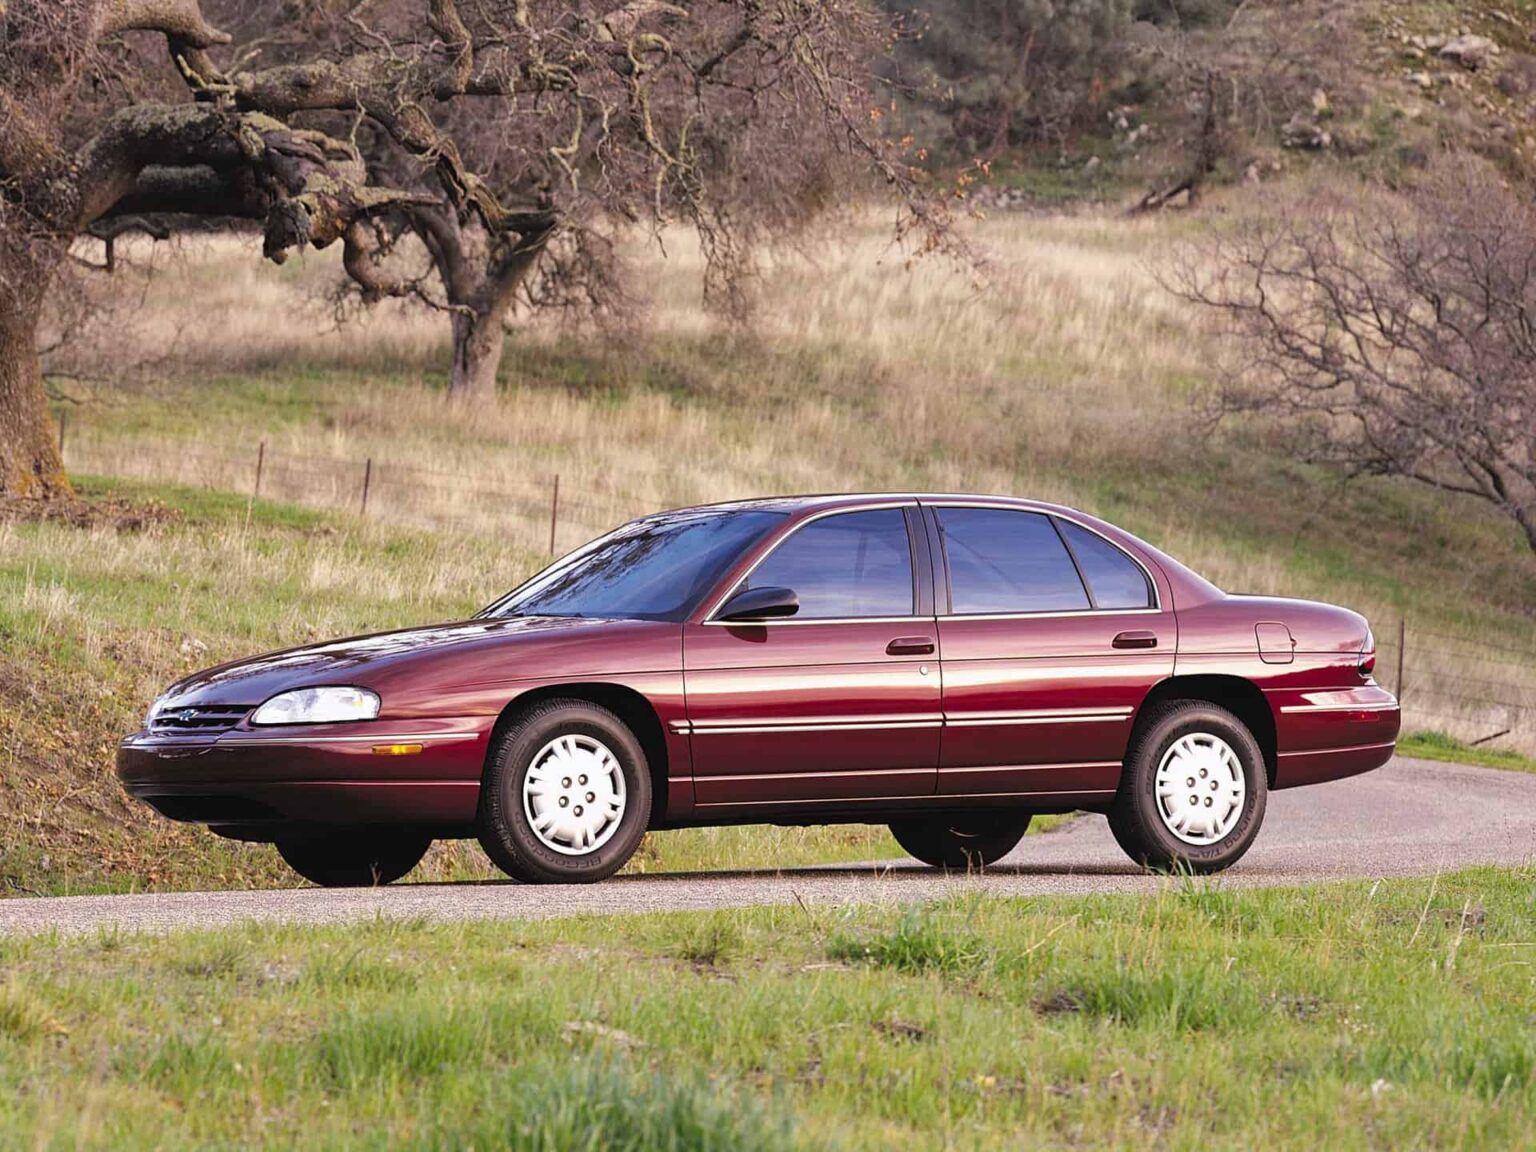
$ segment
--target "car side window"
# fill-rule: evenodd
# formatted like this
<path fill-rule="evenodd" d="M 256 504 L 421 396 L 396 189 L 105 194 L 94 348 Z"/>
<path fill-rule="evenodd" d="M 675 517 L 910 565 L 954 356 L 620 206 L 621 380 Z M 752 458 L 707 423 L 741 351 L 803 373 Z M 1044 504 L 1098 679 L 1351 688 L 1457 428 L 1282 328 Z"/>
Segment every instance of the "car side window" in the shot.
<path fill-rule="evenodd" d="M 914 611 L 913 568 L 904 512 L 895 508 L 836 514 L 812 521 L 797 529 L 756 568 L 742 587 L 790 587 L 797 595 L 801 606 L 794 619 L 819 619 L 911 616 Z"/>
<path fill-rule="evenodd" d="M 1100 609 L 1114 610 L 1147 608 L 1153 606 L 1152 588 L 1145 572 L 1133 560 L 1117 547 L 1095 533 L 1068 521 L 1057 519 L 1056 523 L 1067 541 L 1090 588 L 1095 606 Z"/>
<path fill-rule="evenodd" d="M 1091 603 L 1070 555 L 1048 517 L 1039 513 L 1003 509 L 950 507 L 937 510 L 951 579 L 951 609 L 954 614 L 1019 613 L 1089 609 Z"/>

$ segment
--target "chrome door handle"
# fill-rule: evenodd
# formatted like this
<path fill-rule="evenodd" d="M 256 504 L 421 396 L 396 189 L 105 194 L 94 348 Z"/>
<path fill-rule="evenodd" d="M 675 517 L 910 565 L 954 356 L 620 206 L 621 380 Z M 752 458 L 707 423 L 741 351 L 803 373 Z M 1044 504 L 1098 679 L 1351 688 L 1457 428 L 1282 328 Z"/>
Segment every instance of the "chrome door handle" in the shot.
<path fill-rule="evenodd" d="M 931 655 L 935 650 L 935 641 L 929 637 L 905 637 L 892 640 L 887 646 L 886 651 L 887 655 Z"/>

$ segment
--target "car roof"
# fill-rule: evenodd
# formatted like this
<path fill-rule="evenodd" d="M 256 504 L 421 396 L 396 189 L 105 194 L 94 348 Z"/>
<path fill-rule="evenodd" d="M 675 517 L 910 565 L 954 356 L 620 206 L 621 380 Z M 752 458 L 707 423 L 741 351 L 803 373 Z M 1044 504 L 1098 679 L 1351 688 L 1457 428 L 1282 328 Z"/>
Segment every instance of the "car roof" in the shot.
<path fill-rule="evenodd" d="M 672 510 L 676 512 L 699 512 L 715 510 L 758 510 L 791 513 L 853 508 L 882 503 L 906 503 L 910 502 L 939 504 L 957 502 L 974 503 L 979 502 L 1058 512 L 1076 512 L 1065 506 L 1024 498 L 996 494 L 882 491 L 869 492 L 806 494 L 765 497 L 710 503 Z"/>

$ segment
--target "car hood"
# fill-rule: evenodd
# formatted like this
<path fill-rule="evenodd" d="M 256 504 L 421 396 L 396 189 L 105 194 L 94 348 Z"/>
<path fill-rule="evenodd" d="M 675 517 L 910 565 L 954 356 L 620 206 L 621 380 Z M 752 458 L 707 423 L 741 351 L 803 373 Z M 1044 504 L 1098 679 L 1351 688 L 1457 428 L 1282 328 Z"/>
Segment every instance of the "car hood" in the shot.
<path fill-rule="evenodd" d="M 365 635 L 288 649 L 231 662 L 193 674 L 172 685 L 162 698 L 167 707 L 210 705 L 258 705 L 282 691 L 318 685 L 346 685 L 374 687 L 408 662 L 412 667 L 433 659 L 488 647 L 545 648 L 549 643 L 593 637 L 634 627 L 655 628 L 659 625 L 628 621 L 554 617 L 513 617 L 476 619 Z"/>

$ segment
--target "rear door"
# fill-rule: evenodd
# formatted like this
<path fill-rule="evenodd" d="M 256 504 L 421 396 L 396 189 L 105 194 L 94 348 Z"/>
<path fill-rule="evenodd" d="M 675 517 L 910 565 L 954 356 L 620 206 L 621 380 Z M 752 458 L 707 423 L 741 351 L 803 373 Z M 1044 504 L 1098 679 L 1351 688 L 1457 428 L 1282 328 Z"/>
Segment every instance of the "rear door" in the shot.
<path fill-rule="evenodd" d="M 834 802 L 934 794 L 941 728 L 939 667 L 926 534 L 914 503 L 897 503 L 812 516 L 793 527 L 730 592 L 720 596 L 705 619 L 684 626 L 685 685 L 697 804 L 703 808 Z M 709 618 L 736 590 L 771 586 L 790 587 L 802 605 L 795 617 L 744 624 Z"/>
<path fill-rule="evenodd" d="M 1032 794 L 1067 806 L 1107 799 L 1116 789 L 1135 711 L 1151 687 L 1172 672 L 1177 639 L 1173 613 L 1159 607 L 1157 586 L 1143 565 L 1097 532 L 1065 518 L 1023 508 L 956 504 L 931 509 L 947 580 L 940 607 L 939 630 L 943 661 L 945 726 L 938 792 L 953 795 Z"/>

